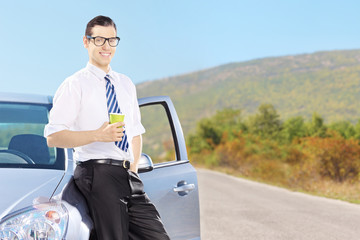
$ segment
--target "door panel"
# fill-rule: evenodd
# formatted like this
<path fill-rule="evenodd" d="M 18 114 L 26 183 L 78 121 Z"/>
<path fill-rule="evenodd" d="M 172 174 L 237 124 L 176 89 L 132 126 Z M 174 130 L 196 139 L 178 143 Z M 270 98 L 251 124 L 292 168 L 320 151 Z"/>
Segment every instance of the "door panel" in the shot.
<path fill-rule="evenodd" d="M 199 202 L 198 195 L 198 187 L 196 172 L 189 162 L 186 162 L 172 165 L 168 163 L 162 167 L 156 169 L 156 163 L 154 170 L 141 174 L 140 176 L 144 183 L 145 187 L 145 191 L 157 208 L 164 223 L 166 229 L 172 239 L 192 239 L 200 236 Z M 173 188 L 176 188 L 178 183 L 184 181 L 185 181 L 189 184 L 194 184 L 195 188 L 186 194 L 175 192 Z"/>
<path fill-rule="evenodd" d="M 179 120 L 174 107 L 169 97 L 162 96 L 139 99 L 139 104 L 141 108 L 143 122 L 146 132 L 143 136 L 144 142 L 144 149 L 151 152 L 144 152 L 152 158 L 161 160 L 154 162 L 154 170 L 139 174 L 144 183 L 145 191 L 157 208 L 171 239 L 179 240 L 186 239 L 200 239 L 200 220 L 197 175 L 195 170 L 188 160 L 183 133 Z M 156 105 L 156 111 L 144 109 Z M 165 146 L 163 150 L 153 147 L 153 145 L 160 146 Z M 164 113 L 159 113 L 159 105 Z M 173 149 L 169 149 L 166 146 L 172 146 Z M 168 129 L 169 134 L 164 133 Z M 160 116 L 166 119 L 159 119 Z M 146 144 L 151 144 L 151 146 L 146 146 Z"/>

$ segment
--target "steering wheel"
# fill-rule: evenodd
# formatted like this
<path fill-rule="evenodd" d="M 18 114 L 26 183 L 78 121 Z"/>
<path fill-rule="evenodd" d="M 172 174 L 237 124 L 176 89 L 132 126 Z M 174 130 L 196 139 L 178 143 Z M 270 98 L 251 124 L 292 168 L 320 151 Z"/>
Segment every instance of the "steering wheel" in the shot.
<path fill-rule="evenodd" d="M 35 163 L 30 157 L 23 153 L 22 152 L 10 149 L 6 150 L 4 150 L 0 152 L 4 152 L 12 154 L 17 156 L 21 158 L 27 162 L 29 164 L 35 164 Z"/>

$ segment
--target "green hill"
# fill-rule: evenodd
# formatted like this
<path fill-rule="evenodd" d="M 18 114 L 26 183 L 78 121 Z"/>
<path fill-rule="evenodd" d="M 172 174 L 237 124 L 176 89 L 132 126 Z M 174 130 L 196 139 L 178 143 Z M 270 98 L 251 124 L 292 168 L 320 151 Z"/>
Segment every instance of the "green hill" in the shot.
<path fill-rule="evenodd" d="M 194 128 L 199 119 L 213 115 L 218 110 L 229 107 L 243 110 L 241 114 L 245 117 L 254 113 L 260 104 L 265 103 L 273 104 L 282 118 L 286 119 L 292 116 L 302 116 L 309 119 L 315 111 L 328 122 L 341 120 L 348 120 L 354 123 L 360 118 L 360 50 L 318 52 L 311 54 L 266 58 L 243 62 L 233 63 L 178 76 L 147 82 L 137 85 L 138 97 L 161 95 L 167 95 L 171 97 L 174 103 L 186 134 Z"/>

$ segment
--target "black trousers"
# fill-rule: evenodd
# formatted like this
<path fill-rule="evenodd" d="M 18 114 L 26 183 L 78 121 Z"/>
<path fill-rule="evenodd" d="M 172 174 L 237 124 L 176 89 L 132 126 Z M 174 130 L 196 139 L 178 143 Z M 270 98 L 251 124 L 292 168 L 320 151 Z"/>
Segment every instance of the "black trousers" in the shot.
<path fill-rule="evenodd" d="M 146 194 L 143 189 L 143 183 L 137 174 L 120 166 L 104 164 L 81 164 L 76 167 L 74 175 L 75 182 L 87 201 L 94 224 L 95 228 L 95 234 L 92 234 L 91 239 L 104 240 L 147 240 L 166 240 L 170 239 L 163 225 L 158 212 Z"/>

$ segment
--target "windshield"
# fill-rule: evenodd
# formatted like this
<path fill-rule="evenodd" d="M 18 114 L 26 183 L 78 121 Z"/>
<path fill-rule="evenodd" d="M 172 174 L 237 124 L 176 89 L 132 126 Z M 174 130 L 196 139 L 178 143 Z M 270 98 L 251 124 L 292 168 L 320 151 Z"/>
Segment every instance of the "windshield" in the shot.
<path fill-rule="evenodd" d="M 43 135 L 44 128 L 48 121 L 48 113 L 51 105 L 31 104 L 9 103 L 0 103 L 0 168 L 35 168 L 58 169 L 64 169 L 64 153 L 63 149 L 49 148 Z"/>

